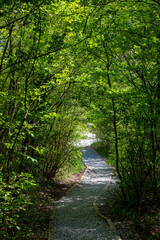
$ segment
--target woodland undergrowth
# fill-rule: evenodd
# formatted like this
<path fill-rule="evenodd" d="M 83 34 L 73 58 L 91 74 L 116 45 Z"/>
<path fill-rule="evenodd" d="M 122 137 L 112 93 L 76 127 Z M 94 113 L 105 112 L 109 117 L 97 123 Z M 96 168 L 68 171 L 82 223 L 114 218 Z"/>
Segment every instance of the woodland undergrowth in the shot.
<path fill-rule="evenodd" d="M 122 193 L 119 191 L 113 194 L 110 201 L 106 201 L 106 204 L 98 206 L 103 215 L 111 218 L 113 222 L 119 222 L 123 223 L 126 227 L 133 230 L 137 232 L 141 240 L 159 240 L 160 236 L 160 207 L 159 196 L 151 196 L 149 192 L 145 196 L 145 198 L 141 200 L 141 204 L 139 205 L 134 204 L 130 204 L 123 199 Z M 103 157 L 107 164 L 109 164 L 115 168 L 115 162 L 112 158 L 110 153 L 110 149 L 102 142 L 93 143 L 91 147 L 96 151 Z"/>

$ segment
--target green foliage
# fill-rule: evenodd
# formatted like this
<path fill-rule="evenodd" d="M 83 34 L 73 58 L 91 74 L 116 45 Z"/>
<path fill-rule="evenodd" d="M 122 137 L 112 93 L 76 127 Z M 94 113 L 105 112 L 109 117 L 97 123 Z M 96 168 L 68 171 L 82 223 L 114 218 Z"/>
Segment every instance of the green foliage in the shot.
<path fill-rule="evenodd" d="M 1 69 L 0 81 L 1 95 L 0 100 L 2 105 L 1 112 L 2 119 L 1 122 L 1 141 L 2 156 L 1 167 L 8 180 L 12 171 L 20 172 L 22 171 L 31 172 L 35 175 L 49 178 L 53 178 L 58 170 L 66 161 L 70 161 L 74 147 L 70 145 L 74 140 L 74 133 L 79 123 L 80 116 L 78 115 L 81 111 L 75 98 L 74 88 L 72 83 L 76 77 L 77 63 L 77 59 L 70 50 L 72 28 L 69 28 L 70 22 L 75 29 L 81 20 L 80 12 L 81 7 L 74 3 L 61 2 L 60 4 L 47 2 L 39 5 L 34 5 L 31 1 L 20 4 L 19 0 L 15 5 L 11 6 L 5 5 L 2 11 L 5 17 L 0 19 L 2 24 L 0 48 L 1 60 L 0 71 Z M 67 16 L 62 18 L 64 13 L 68 15 L 71 11 L 75 14 L 75 18 Z M 61 32 L 58 31 L 61 27 Z"/>
<path fill-rule="evenodd" d="M 92 119 L 96 127 L 97 137 L 110 147 L 111 158 L 115 160 L 115 164 L 120 181 L 123 197 L 128 202 L 138 207 L 147 195 L 157 195 L 159 190 L 159 158 L 160 154 L 159 141 L 159 81 L 159 36 L 158 31 L 159 17 L 159 5 L 154 1 L 136 2 L 125 1 L 127 2 L 109 2 L 106 6 L 105 4 L 97 11 L 94 19 L 88 23 L 88 28 L 93 28 L 93 38 L 86 40 L 87 50 L 94 58 L 87 66 L 90 70 L 85 77 L 90 79 L 90 85 L 87 85 L 87 90 L 91 96 L 89 98 L 90 106 L 86 100 L 90 110 L 89 119 Z M 158 45 L 155 45 L 155 40 Z M 101 6 L 97 5 L 97 8 Z"/>
<path fill-rule="evenodd" d="M 109 152 L 110 152 L 109 148 L 107 144 L 104 143 L 106 142 L 100 141 L 94 143 L 90 146 L 97 152 L 105 159 L 106 163 L 107 163 L 115 167 L 115 159 L 111 159 Z"/>
<path fill-rule="evenodd" d="M 26 211 L 29 207 L 33 203 L 29 196 L 29 193 L 33 193 L 34 190 L 36 186 L 36 184 L 33 178 L 30 174 L 22 173 L 20 174 L 22 175 L 12 177 L 11 183 L 7 183 L 3 181 L 2 176 L 0 179 L 0 199 L 1 203 L 0 208 L 0 233 L 1 239 L 20 239 L 22 235 L 23 237 L 24 232 L 24 228 L 22 220 L 26 215 Z M 28 235 L 29 233 L 29 228 L 28 230 Z"/>
<path fill-rule="evenodd" d="M 75 85 L 78 71 L 81 65 L 81 61 L 79 61 L 78 53 L 74 55 L 72 48 L 78 40 L 79 27 L 83 18 L 83 8 L 78 5 L 79 1 L 72 2 L 62 1 L 57 3 L 50 1 L 18 1 L 12 2 L 9 1 L 2 4 L 0 19 L 0 89 L 1 93 L 0 98 L 1 107 L 0 120 L 0 136 L 1 140 L 0 147 L 1 150 L 0 155 L 1 159 L 0 166 L 3 176 L 1 187 L 2 191 L 1 197 L 3 202 L 1 220 L 3 238 L 16 239 L 22 230 L 19 225 L 20 219 L 27 208 L 27 195 L 25 188 L 27 189 L 27 174 L 31 174 L 35 180 L 40 181 L 46 179 L 50 180 L 54 179 L 59 170 L 67 165 L 73 165 L 79 156 L 79 152 L 73 143 L 76 141 L 77 135 L 76 130 L 80 124 L 79 123 L 84 117 L 84 112 L 76 100 L 77 92 Z M 24 175 L 22 184 L 20 179 L 14 181 L 12 176 L 20 176 L 23 171 Z M 32 180 L 28 182 L 28 189 L 31 189 Z M 81 168 L 76 165 L 76 171 Z M 28 205 L 30 201 L 28 198 Z"/>
<path fill-rule="evenodd" d="M 86 121 L 85 116 L 94 124 L 98 137 L 110 150 L 112 158 L 115 162 L 117 172 L 121 185 L 123 197 L 127 201 L 140 207 L 143 200 L 148 195 L 158 195 L 160 183 L 159 167 L 160 147 L 160 120 L 159 116 L 160 110 L 160 67 L 159 58 L 160 54 L 159 13 L 159 2 L 150 0 L 142 1 L 85 1 L 52 1 L 1 1 L 0 22 L 0 100 L 1 105 L 0 120 L 0 136 L 1 140 L 0 147 L 0 168 L 3 174 L 3 182 L 9 185 L 13 175 L 19 176 L 22 172 L 33 175 L 34 179 L 54 179 L 59 170 L 67 165 L 71 167 L 79 156 L 79 153 L 74 145 L 78 136 L 79 126 Z"/>
<path fill-rule="evenodd" d="M 67 180 L 67 178 L 72 176 L 73 175 L 78 173 L 85 169 L 85 166 L 82 160 L 82 154 L 81 149 L 77 148 L 76 148 L 76 152 L 74 152 L 72 157 L 72 161 L 66 161 L 63 167 L 61 168 L 56 176 L 57 177 L 60 179 L 65 180 L 63 181 Z"/>

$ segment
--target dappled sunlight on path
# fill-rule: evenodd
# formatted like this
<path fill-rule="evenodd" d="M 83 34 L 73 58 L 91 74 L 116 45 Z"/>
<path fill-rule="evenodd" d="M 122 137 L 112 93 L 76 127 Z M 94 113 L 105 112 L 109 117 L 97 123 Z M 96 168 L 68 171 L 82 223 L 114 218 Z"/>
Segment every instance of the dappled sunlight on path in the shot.
<path fill-rule="evenodd" d="M 88 168 L 88 170 L 82 182 L 74 188 L 74 189 L 61 199 L 55 203 L 56 213 L 54 219 L 54 226 L 53 239 L 56 240 L 76 240 L 114 240 L 116 239 L 114 235 L 109 227 L 106 222 L 97 216 L 94 209 L 93 204 L 97 197 L 101 195 L 104 190 L 105 186 L 109 183 L 112 171 L 111 167 L 107 165 L 99 155 L 91 149 L 85 146 L 82 151 L 84 161 Z"/>

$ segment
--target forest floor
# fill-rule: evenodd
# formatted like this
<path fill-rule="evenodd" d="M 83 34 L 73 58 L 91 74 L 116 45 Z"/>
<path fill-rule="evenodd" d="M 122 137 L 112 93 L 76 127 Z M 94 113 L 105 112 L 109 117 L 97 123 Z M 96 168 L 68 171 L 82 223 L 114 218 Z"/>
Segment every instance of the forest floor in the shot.
<path fill-rule="evenodd" d="M 70 188 L 80 181 L 83 175 L 85 170 L 84 170 L 77 174 L 76 174 L 69 178 L 64 182 L 54 183 L 54 182 L 47 185 L 42 183 L 37 189 L 35 194 L 37 199 L 39 199 L 39 203 L 37 200 L 37 205 L 30 209 L 28 225 L 32 226 L 33 232 L 31 236 L 30 240 L 47 240 L 47 235 L 49 220 L 49 218 L 53 209 L 54 202 L 62 198 Z M 149 224 L 148 226 L 143 226 L 145 221 L 141 218 L 141 229 L 138 230 L 140 237 L 137 236 L 137 232 L 135 230 L 135 224 L 131 221 L 123 216 L 113 214 L 111 210 L 113 206 L 112 207 L 113 202 L 102 204 L 100 204 L 99 207 L 100 212 L 105 216 L 111 218 L 115 225 L 116 229 L 121 236 L 121 232 L 134 232 L 133 236 L 132 234 L 134 240 L 136 239 L 140 240 L 146 240 L 147 238 L 146 234 L 149 234 L 144 229 L 153 227 L 153 224 Z M 156 222 L 158 226 L 156 228 L 154 223 L 154 229 L 152 230 L 153 234 L 160 234 L 160 229 L 159 225 L 158 218 Z M 154 218 L 160 211 L 160 209 L 157 207 L 156 213 L 152 215 Z M 153 240 L 155 238 L 150 238 Z M 151 214 L 150 217 L 151 218 Z"/>
<path fill-rule="evenodd" d="M 106 201 L 106 203 L 99 206 L 100 211 L 103 215 L 108 217 L 112 219 L 112 221 L 114 224 L 117 231 L 117 234 L 123 235 L 123 233 L 128 232 L 128 231 L 133 233 L 132 237 L 131 238 L 127 238 L 127 240 L 131 239 L 144 240 L 159 240 L 160 238 L 160 209 L 159 202 L 155 202 L 149 203 L 146 206 L 145 213 L 141 213 L 139 217 L 133 219 L 133 213 L 131 214 L 128 210 L 128 213 L 123 214 L 122 205 L 120 203 L 119 207 L 122 211 L 117 211 L 113 212 L 114 206 L 115 201 L 117 205 L 117 199 L 112 196 L 113 200 L 114 201 Z M 126 205 L 124 208 L 126 212 Z"/>
<path fill-rule="evenodd" d="M 40 183 L 34 195 L 37 200 L 37 204 L 33 207 L 31 206 L 28 217 L 28 226 L 33 229 L 33 233 L 30 238 L 30 240 L 47 240 L 47 234 L 49 222 L 49 219 L 53 210 L 55 201 L 57 201 L 63 197 L 70 188 L 80 181 L 84 173 L 85 169 L 79 173 L 67 178 L 67 180 L 47 183 Z M 148 221 L 142 217 L 137 221 L 133 221 L 129 218 L 125 217 L 119 213 L 115 214 L 116 213 L 110 210 L 115 208 L 113 207 L 115 201 L 117 205 L 117 198 L 116 194 L 109 194 L 111 197 L 110 201 L 101 202 L 97 201 L 97 204 L 100 212 L 105 216 L 110 218 L 113 222 L 116 228 L 117 232 L 122 238 L 124 240 L 157 240 L 160 233 L 160 227 L 158 221 L 160 220 L 159 211 L 160 210 L 159 205 L 152 203 L 148 204 L 148 211 L 151 206 L 149 207 L 150 204 L 155 205 L 155 213 L 153 210 L 151 215 L 150 212 L 148 216 Z M 152 237 L 148 238 L 150 232 L 152 232 L 151 236 Z"/>
<path fill-rule="evenodd" d="M 153 197 L 149 195 L 142 201 L 140 209 L 135 206 L 130 206 L 123 202 L 121 196 L 118 192 L 114 193 L 112 192 L 109 199 L 106 199 L 106 201 L 98 206 L 100 211 L 103 215 L 111 218 L 115 225 L 117 232 L 127 232 L 129 228 L 135 235 L 139 234 L 138 240 L 160 240 L 160 204 L 159 197 Z M 107 163 L 115 167 L 114 164 L 114 160 L 110 158 L 109 154 L 108 149 L 104 144 L 100 142 L 95 143 L 90 146 L 103 157 Z"/>
<path fill-rule="evenodd" d="M 30 240 L 47 240 L 47 235 L 49 220 L 49 218 L 53 209 L 54 202 L 62 198 L 70 188 L 80 181 L 83 175 L 85 170 L 68 178 L 65 182 L 61 181 L 57 182 L 58 183 L 53 182 L 47 185 L 43 183 L 40 184 L 35 193 L 36 199 L 37 197 L 37 202 L 36 206 L 30 208 L 28 224 L 33 230 L 33 234 L 31 235 Z M 150 219 L 154 219 L 154 223 L 146 224 L 142 216 L 140 220 L 141 225 L 138 224 L 138 230 L 140 238 L 139 238 L 135 229 L 136 222 L 133 222 L 123 216 L 118 215 L 112 212 L 113 206 L 112 207 L 113 201 L 103 204 L 99 204 L 99 209 L 102 214 L 107 217 L 111 218 L 115 225 L 118 234 L 122 235 L 127 232 L 133 232 L 132 239 L 146 240 L 148 232 L 146 229 L 150 230 L 153 234 L 153 238 L 149 239 L 159 239 L 156 237 L 154 238 L 154 235 L 160 235 L 160 227 L 158 222 L 158 218 L 155 219 L 159 212 L 160 212 L 160 208 L 157 206 L 155 206 L 156 212 L 148 215 Z M 116 200 L 113 195 L 113 200 Z M 152 206 L 153 208 L 153 203 Z M 127 238 L 130 239 L 132 238 Z"/>
<path fill-rule="evenodd" d="M 54 202 L 62 198 L 71 187 L 78 183 L 81 179 L 84 173 L 85 169 L 80 172 L 80 173 L 72 175 L 72 176 L 67 178 L 67 180 L 63 181 L 62 180 L 55 182 L 51 182 L 47 184 L 42 182 L 43 183 L 40 183 L 35 193 L 35 198 L 37 198 L 37 202 L 36 206 L 30 208 L 28 225 L 33 229 L 33 233 L 30 238 L 30 240 L 46 240 L 47 238 L 47 234 L 50 216 L 53 210 Z"/>

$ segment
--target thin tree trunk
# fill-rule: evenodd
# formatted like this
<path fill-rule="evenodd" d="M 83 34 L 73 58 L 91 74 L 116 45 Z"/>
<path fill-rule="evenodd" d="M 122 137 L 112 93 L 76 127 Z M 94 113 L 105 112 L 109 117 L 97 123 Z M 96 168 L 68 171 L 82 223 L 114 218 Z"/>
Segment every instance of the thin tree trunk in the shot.
<path fill-rule="evenodd" d="M 10 176 L 10 164 L 12 160 L 12 156 L 14 148 L 18 139 L 20 132 L 26 119 L 28 114 L 28 110 L 26 110 L 25 114 L 20 126 L 19 125 L 19 129 L 15 139 L 12 146 L 11 150 L 10 150 L 7 162 L 7 182 L 9 182 Z"/>
<path fill-rule="evenodd" d="M 113 98 L 112 97 L 112 101 L 113 115 L 114 115 L 113 118 L 114 131 L 115 139 L 115 144 L 116 160 L 116 170 L 121 183 L 121 189 L 124 199 L 126 199 L 126 195 L 124 190 L 122 177 L 119 169 L 119 156 L 118 143 L 118 139 L 117 122 L 117 117 L 116 113 L 115 102 Z M 105 52 L 107 59 L 107 70 L 108 74 L 107 75 L 109 88 L 112 89 L 112 85 L 110 80 L 110 76 L 109 72 L 110 68 L 110 61 L 108 53 L 105 45 L 103 45 L 105 50 Z"/>

